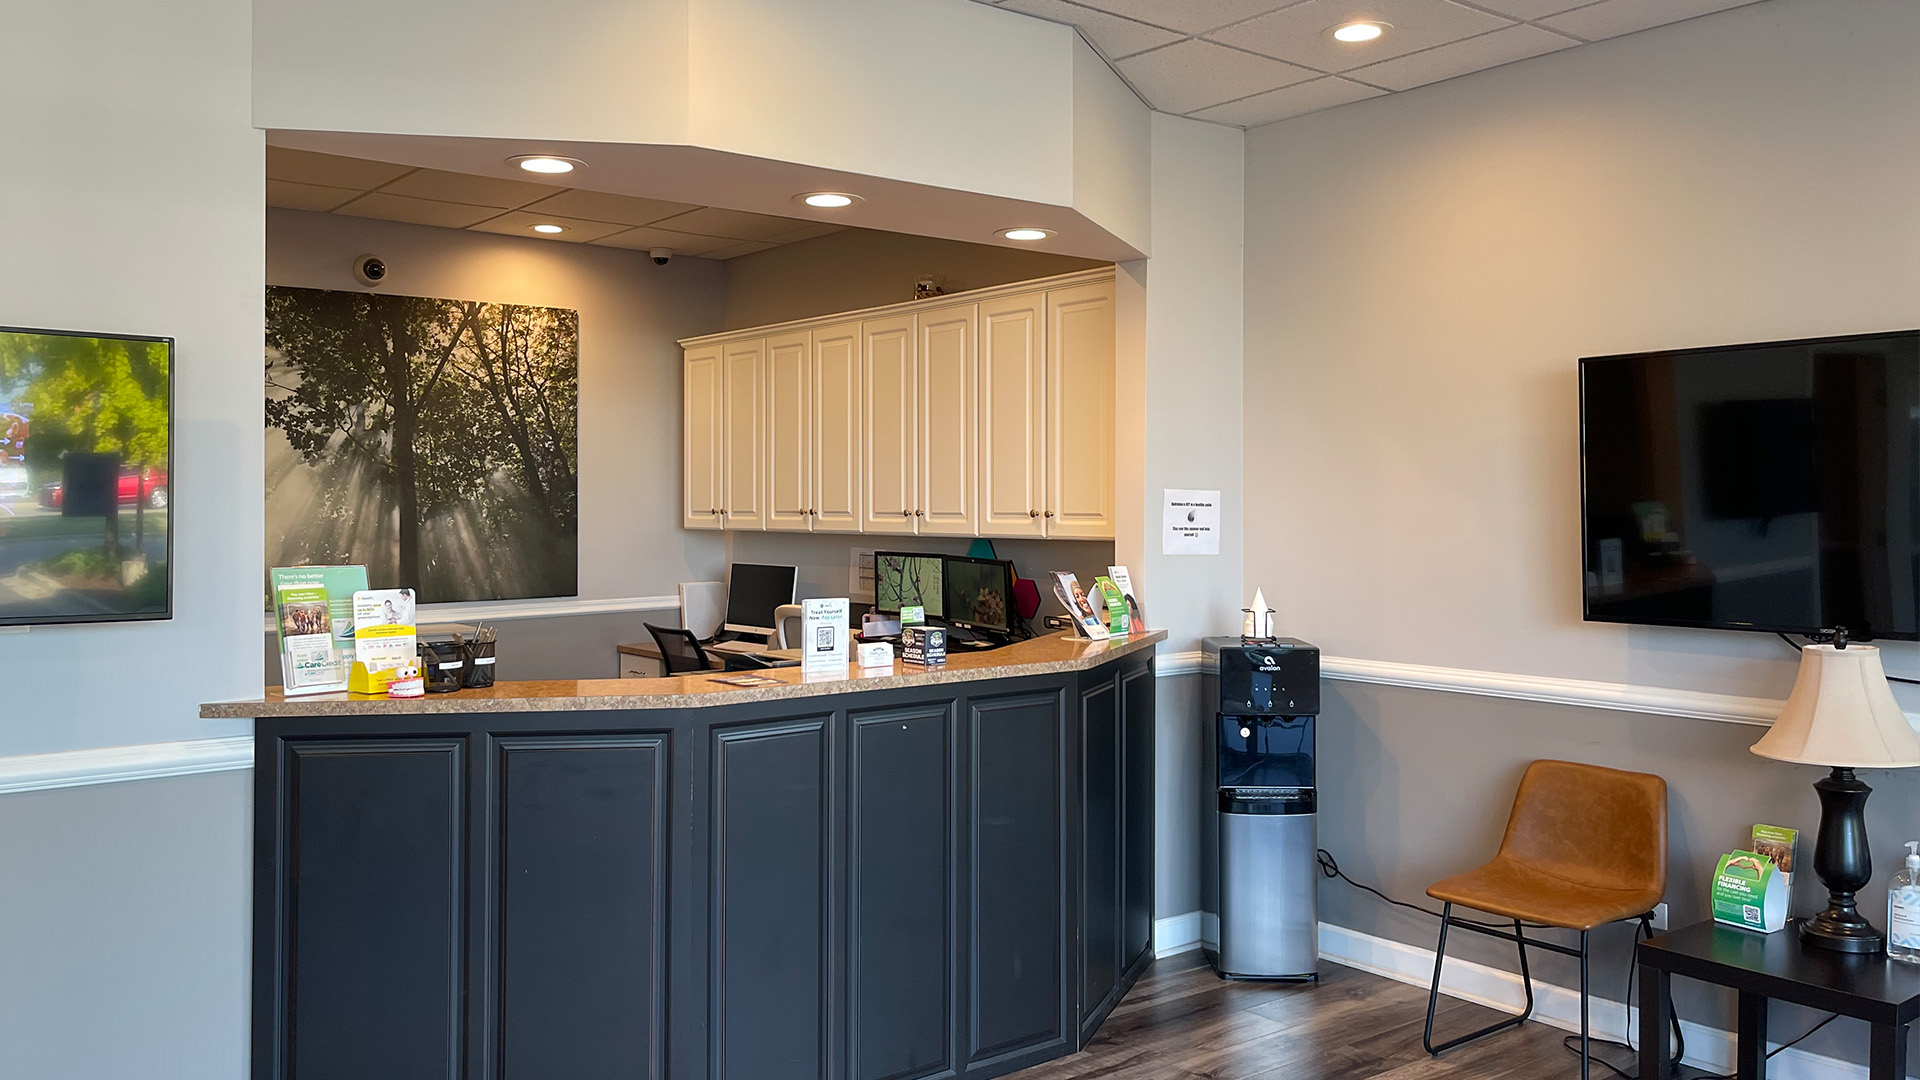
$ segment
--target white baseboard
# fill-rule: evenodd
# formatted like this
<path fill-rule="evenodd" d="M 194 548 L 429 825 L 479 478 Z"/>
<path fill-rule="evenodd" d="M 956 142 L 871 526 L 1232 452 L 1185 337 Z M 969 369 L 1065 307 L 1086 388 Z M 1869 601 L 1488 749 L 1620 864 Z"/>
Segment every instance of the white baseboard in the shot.
<path fill-rule="evenodd" d="M 0 794 L 45 790 L 245 769 L 253 766 L 253 740 L 251 736 L 228 737 L 96 748 L 43 754 L 0 756 Z"/>
<path fill-rule="evenodd" d="M 1321 958 L 1421 988 L 1431 985 L 1434 954 L 1431 949 L 1383 938 L 1323 922 L 1319 926 L 1319 947 Z M 1519 1012 L 1525 997 L 1518 973 L 1450 957 L 1445 967 L 1441 988 L 1445 995 L 1504 1011 Z M 1218 915 L 1196 911 L 1157 920 L 1154 927 L 1155 956 L 1168 956 L 1218 944 Z M 1791 1048 L 1770 1059 L 1769 1075 L 1777 1080 L 1868 1080 L 1867 1066 Z M 1732 1070 L 1735 1041 L 1732 1033 L 1681 1020 L 1689 1064 L 1720 1073 Z M 1579 1031 L 1579 992 L 1535 979 L 1535 1019 L 1549 1026 L 1573 1032 Z M 1637 1009 L 1595 996 L 1591 1006 L 1591 1034 L 1598 1038 L 1624 1043 L 1630 1030 L 1637 1036 Z"/>

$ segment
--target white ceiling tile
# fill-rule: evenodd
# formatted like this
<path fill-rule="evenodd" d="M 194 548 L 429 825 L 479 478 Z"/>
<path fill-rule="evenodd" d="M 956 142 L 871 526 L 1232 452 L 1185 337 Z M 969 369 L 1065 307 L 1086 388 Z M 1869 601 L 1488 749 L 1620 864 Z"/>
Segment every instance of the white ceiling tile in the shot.
<path fill-rule="evenodd" d="M 1062 0 L 1003 0 L 1000 7 L 1056 22 L 1076 25 L 1109 59 L 1117 59 L 1179 40 L 1182 34 Z"/>
<path fill-rule="evenodd" d="M 1518 24 L 1507 28 L 1347 72 L 1348 77 L 1393 90 L 1403 90 L 1578 45 L 1579 41 L 1530 25 Z"/>
<path fill-rule="evenodd" d="M 790 232 L 780 234 L 770 239 L 780 244 L 792 243 L 827 235 L 846 230 L 847 226 L 830 223 L 821 222 L 806 224 Z"/>
<path fill-rule="evenodd" d="M 770 249 L 779 245 L 752 241 L 737 241 L 723 247 L 713 249 L 698 257 L 720 260 L 729 259 L 759 251 Z"/>
<path fill-rule="evenodd" d="M 314 211 L 330 211 L 359 195 L 360 189 L 324 186 L 269 178 L 266 182 L 266 204 L 270 207 Z"/>
<path fill-rule="evenodd" d="M 588 243 L 622 231 L 628 227 L 623 225 L 571 218 L 525 210 L 515 210 L 470 226 L 470 230 L 574 243 Z M 533 226 L 542 223 L 561 225 L 565 231 L 557 234 L 544 234 L 534 231 Z"/>
<path fill-rule="evenodd" d="M 1512 24 L 1506 19 L 1442 0 L 1307 0 L 1294 6 L 1209 34 L 1210 39 L 1322 71 L 1339 72 L 1494 30 Z M 1334 27 L 1362 19 L 1392 24 L 1385 34 L 1371 42 L 1351 43 L 1337 41 L 1326 32 Z"/>
<path fill-rule="evenodd" d="M 1315 73 L 1297 66 L 1204 41 L 1192 39 L 1116 62 L 1122 74 L 1160 111 L 1182 113 L 1313 78 Z"/>
<path fill-rule="evenodd" d="M 810 221 L 711 207 L 706 207 L 652 223 L 669 230 L 737 240 L 772 241 L 815 223 Z"/>
<path fill-rule="evenodd" d="M 549 195 L 556 190 L 553 186 L 523 181 L 426 169 L 421 169 L 381 187 L 382 192 L 438 201 L 507 208 L 518 207 Z"/>
<path fill-rule="evenodd" d="M 345 215 L 451 228 L 464 228 L 502 213 L 500 208 L 442 202 L 372 191 L 334 210 Z"/>
<path fill-rule="evenodd" d="M 1214 29 L 1299 2 L 1297 0 L 1075 0 L 1085 5 L 1113 14 L 1191 34 Z"/>
<path fill-rule="evenodd" d="M 1337 77 L 1328 76 L 1191 113 L 1196 118 L 1246 127 L 1254 127 L 1384 94 L 1384 91 Z"/>
<path fill-rule="evenodd" d="M 1594 0 L 1471 0 L 1479 7 L 1517 19 L 1532 20 L 1559 13 L 1594 2 Z"/>
<path fill-rule="evenodd" d="M 566 189 L 522 208 L 571 217 L 630 225 L 643 225 L 700 208 L 695 205 L 578 189 Z"/>
<path fill-rule="evenodd" d="M 1589 40 L 1597 40 L 1634 32 L 1752 3 L 1757 0 L 1604 0 L 1598 3 L 1543 20 L 1540 25 Z"/>
<path fill-rule="evenodd" d="M 378 186 L 411 172 L 413 167 L 286 148 L 269 146 L 266 152 L 266 176 L 271 179 L 347 188 L 364 191 Z"/>
<path fill-rule="evenodd" d="M 654 248 L 667 248 L 680 255 L 703 256 L 710 252 L 737 244 L 735 240 L 690 234 L 648 226 L 644 226 L 617 233 L 593 242 L 597 246 L 606 246 L 642 250 Z"/>

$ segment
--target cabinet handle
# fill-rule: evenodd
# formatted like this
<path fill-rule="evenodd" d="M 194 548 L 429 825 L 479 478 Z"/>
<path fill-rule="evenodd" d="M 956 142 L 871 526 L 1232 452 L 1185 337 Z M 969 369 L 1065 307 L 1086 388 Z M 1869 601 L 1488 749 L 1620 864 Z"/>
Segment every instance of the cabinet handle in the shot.
<path fill-rule="evenodd" d="M 913 512 L 905 509 L 902 509 L 902 517 L 909 517 L 913 516 Z"/>
<path fill-rule="evenodd" d="M 1037 518 L 1041 516 L 1040 511 L 1036 510 L 1030 510 L 1029 512 L 1030 518 Z"/>
<path fill-rule="evenodd" d="M 916 509 L 914 512 L 914 517 L 924 517 L 925 515 L 923 510 Z"/>
<path fill-rule="evenodd" d="M 1047 518 L 1051 518 L 1055 517 L 1055 512 L 1051 510 L 1047 510 L 1044 515 Z"/>

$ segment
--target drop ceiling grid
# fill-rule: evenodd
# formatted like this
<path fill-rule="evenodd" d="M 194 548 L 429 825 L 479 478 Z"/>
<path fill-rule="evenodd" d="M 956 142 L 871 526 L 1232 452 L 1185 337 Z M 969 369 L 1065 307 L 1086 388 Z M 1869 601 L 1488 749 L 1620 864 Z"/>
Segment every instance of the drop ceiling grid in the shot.
<path fill-rule="evenodd" d="M 268 148 L 267 202 L 272 206 L 513 235 L 534 236 L 530 226 L 544 219 L 566 226 L 568 233 L 537 238 L 624 248 L 668 247 L 683 255 L 724 259 L 838 231 L 843 227 L 804 219 L 777 217 L 502 178 L 465 175 L 275 147 Z"/>
<path fill-rule="evenodd" d="M 1074 26 L 1146 103 L 1161 110 L 1248 128 L 1356 100 L 1400 91 L 1538 55 L 1749 4 L 1757 0 L 1135 0 L 975 0 L 980 3 Z M 1410 32 L 1418 36 L 1389 51 L 1335 44 L 1323 35 L 1335 25 L 1372 18 L 1394 25 L 1390 35 Z"/>

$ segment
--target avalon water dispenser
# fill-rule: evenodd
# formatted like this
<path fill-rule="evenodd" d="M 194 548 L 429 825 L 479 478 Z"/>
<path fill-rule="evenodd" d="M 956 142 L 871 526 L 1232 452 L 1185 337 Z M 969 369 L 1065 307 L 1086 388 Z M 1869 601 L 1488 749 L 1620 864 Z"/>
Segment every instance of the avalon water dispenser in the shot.
<path fill-rule="evenodd" d="M 1216 734 L 1216 781 L 1219 812 L 1219 938 L 1215 967 L 1228 978 L 1313 978 L 1317 968 L 1317 906 L 1315 722 L 1319 707 L 1319 649 L 1293 638 L 1212 637 L 1203 640 L 1203 708 L 1211 708 Z"/>

